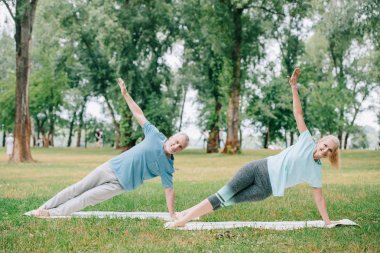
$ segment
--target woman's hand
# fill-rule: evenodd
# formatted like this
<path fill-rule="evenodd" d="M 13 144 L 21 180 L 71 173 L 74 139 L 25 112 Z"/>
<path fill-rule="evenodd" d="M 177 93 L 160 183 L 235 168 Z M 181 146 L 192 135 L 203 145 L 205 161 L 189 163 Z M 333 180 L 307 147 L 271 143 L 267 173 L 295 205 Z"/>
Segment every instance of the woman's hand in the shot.
<path fill-rule="evenodd" d="M 330 223 L 325 223 L 325 227 L 328 228 L 333 228 L 337 225 L 335 223 L 329 222 Z"/>
<path fill-rule="evenodd" d="M 123 95 L 128 93 L 124 82 L 121 78 L 118 78 L 117 81 L 119 86 L 121 90 L 121 92 Z"/>

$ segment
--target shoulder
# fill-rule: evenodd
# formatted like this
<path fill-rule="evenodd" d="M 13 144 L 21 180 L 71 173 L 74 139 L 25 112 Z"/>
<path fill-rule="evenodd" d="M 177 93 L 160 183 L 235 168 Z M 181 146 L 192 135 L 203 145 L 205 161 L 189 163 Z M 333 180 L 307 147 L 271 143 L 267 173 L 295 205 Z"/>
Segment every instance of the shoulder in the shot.
<path fill-rule="evenodd" d="M 306 130 L 301 133 L 300 133 L 298 141 L 309 141 L 314 142 L 313 138 L 312 138 L 311 134 L 307 128 Z"/>
<path fill-rule="evenodd" d="M 152 132 L 159 132 L 159 131 L 153 124 L 148 121 L 146 121 L 142 127 L 145 134 Z"/>

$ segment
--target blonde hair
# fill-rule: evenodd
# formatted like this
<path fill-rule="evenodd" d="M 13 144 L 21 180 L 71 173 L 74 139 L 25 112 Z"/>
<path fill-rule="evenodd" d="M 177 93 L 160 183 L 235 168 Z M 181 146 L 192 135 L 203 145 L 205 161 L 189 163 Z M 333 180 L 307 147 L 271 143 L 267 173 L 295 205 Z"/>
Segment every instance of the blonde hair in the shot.
<path fill-rule="evenodd" d="M 332 151 L 328 158 L 331 164 L 335 169 L 339 169 L 340 167 L 340 152 L 339 150 L 340 142 L 338 138 L 332 135 L 328 135 L 320 139 L 319 142 L 329 139 L 333 141 L 335 145 L 335 147 Z"/>

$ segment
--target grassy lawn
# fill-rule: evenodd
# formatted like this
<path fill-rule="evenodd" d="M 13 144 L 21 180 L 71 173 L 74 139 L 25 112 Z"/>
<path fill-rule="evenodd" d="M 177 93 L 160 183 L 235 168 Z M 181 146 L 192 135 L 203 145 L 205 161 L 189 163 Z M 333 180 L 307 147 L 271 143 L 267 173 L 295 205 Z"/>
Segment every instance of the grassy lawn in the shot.
<path fill-rule="evenodd" d="M 359 223 L 362 227 L 343 227 L 332 229 L 318 229 L 312 228 L 290 231 L 276 231 L 245 228 L 226 231 L 181 231 L 165 230 L 163 226 L 164 222 L 159 220 L 75 219 L 40 219 L 22 216 L 24 212 L 36 208 L 61 189 L 79 180 L 98 165 L 118 154 L 118 151 L 110 149 L 33 149 L 33 156 L 38 162 L 27 164 L 11 164 L 6 162 L 5 150 L 0 148 L 0 252 L 190 252 L 380 252 L 380 151 L 345 151 L 342 155 L 342 169 L 338 171 L 332 169 L 325 160 L 323 172 L 324 193 L 328 206 L 330 218 L 336 220 L 347 218 Z M 244 164 L 254 159 L 263 158 L 278 152 L 265 150 L 246 151 L 236 156 L 226 156 L 218 154 L 207 155 L 197 150 L 191 150 L 176 156 L 175 162 L 176 172 L 174 178 L 176 193 L 176 209 L 181 210 L 192 206 L 216 191 Z M 204 221 L 270 221 L 315 220 L 320 218 L 312 198 L 312 193 L 308 186 L 300 185 L 286 191 L 285 198 L 271 197 L 261 202 L 243 204 L 222 209 L 203 218 Z M 166 211 L 164 192 L 158 178 L 147 182 L 135 191 L 123 194 L 86 210 L 117 211 Z"/>

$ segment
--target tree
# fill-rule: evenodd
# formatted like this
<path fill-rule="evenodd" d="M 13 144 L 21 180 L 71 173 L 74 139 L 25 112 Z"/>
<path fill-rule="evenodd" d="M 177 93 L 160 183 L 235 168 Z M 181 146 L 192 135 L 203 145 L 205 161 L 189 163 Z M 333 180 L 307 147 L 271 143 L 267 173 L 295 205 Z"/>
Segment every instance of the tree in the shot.
<path fill-rule="evenodd" d="M 30 65 L 30 56 L 33 25 L 38 0 L 19 0 L 15 1 L 15 15 L 12 11 L 9 3 L 14 1 L 1 0 L 7 8 L 15 23 L 16 31 L 15 35 L 16 47 L 16 97 L 15 128 L 14 132 L 15 138 L 13 155 L 10 161 L 19 162 L 28 162 L 33 161 L 30 149 L 31 123 L 29 113 L 29 87 Z"/>
<path fill-rule="evenodd" d="M 260 92 L 253 90 L 250 95 L 249 100 L 250 101 L 247 110 L 247 114 L 254 123 L 255 126 L 263 132 L 263 147 L 267 149 L 271 141 L 285 138 L 285 135 L 279 130 L 282 130 L 286 121 L 294 119 L 293 116 L 291 119 L 287 119 L 289 110 L 291 110 L 291 98 L 288 94 L 291 92 L 285 78 L 279 77 L 274 79 L 267 84 L 261 87 Z"/>
<path fill-rule="evenodd" d="M 63 96 L 64 92 L 67 88 L 68 81 L 66 75 L 63 70 L 58 68 L 57 63 L 61 53 L 61 47 L 59 42 L 61 33 L 57 21 L 50 10 L 52 8 L 52 4 L 48 2 L 41 2 L 41 8 L 37 9 L 36 20 L 35 38 L 33 44 L 34 48 L 32 56 L 32 65 L 34 70 L 31 76 L 30 95 L 31 95 L 30 104 L 30 108 L 31 116 L 33 120 L 37 135 L 33 135 L 34 143 L 39 139 L 41 134 L 44 147 L 54 146 L 54 138 L 57 124 L 60 120 L 61 116 L 61 106 L 63 103 Z"/>
<path fill-rule="evenodd" d="M 345 71 L 344 61 L 348 51 L 356 35 L 356 31 L 353 29 L 355 8 L 354 4 L 341 4 L 336 1 L 334 1 L 328 4 L 328 9 L 334 9 L 334 13 L 330 12 L 324 12 L 324 21 L 321 25 L 322 32 L 326 38 L 328 47 L 327 49 L 331 60 L 332 71 L 334 71 L 335 82 L 338 89 L 337 92 L 341 95 L 337 97 L 338 107 L 338 119 L 337 124 L 338 127 L 337 136 L 340 141 L 341 149 L 343 146 L 343 136 L 345 129 L 345 113 L 350 102 L 350 94 L 347 88 L 347 77 Z"/>
<path fill-rule="evenodd" d="M 283 12 L 285 17 L 277 19 L 280 23 L 279 28 L 274 32 L 280 45 L 281 58 L 282 64 L 282 69 L 281 73 L 285 77 L 291 76 L 295 67 L 300 67 L 300 58 L 304 52 L 304 43 L 302 39 L 302 28 L 304 27 L 305 21 L 309 16 L 311 7 L 308 2 L 297 1 L 293 1 L 283 5 Z M 294 139 L 294 134 L 297 130 L 294 118 L 293 117 L 293 111 L 291 105 L 286 108 L 283 108 L 282 112 L 283 120 L 282 128 L 285 133 L 289 131 L 290 138 L 289 145 L 293 145 Z M 303 106 L 303 112 L 307 122 L 307 94 L 302 94 Z M 287 92 L 288 97 L 285 97 L 286 101 L 291 101 L 291 92 Z M 304 87 L 308 83 L 301 83 Z M 287 145 L 286 133 L 284 137 Z M 284 84 L 287 83 L 285 79 L 283 79 Z M 278 96 L 282 96 L 280 93 Z"/>
<path fill-rule="evenodd" d="M 170 51 L 173 45 L 176 41 L 176 34 L 178 33 L 177 14 L 174 4 L 170 1 L 141 1 L 137 3 L 133 1 L 126 1 L 113 11 L 113 15 L 117 20 L 117 32 L 113 34 L 109 33 L 105 40 L 108 44 L 117 64 L 118 73 L 126 82 L 128 91 L 144 112 L 147 118 L 159 128 L 165 135 L 169 135 L 173 134 L 173 130 L 179 114 L 178 105 L 179 101 L 178 96 L 183 91 L 182 87 L 173 85 L 171 72 L 163 57 L 166 53 Z M 127 148 L 134 146 L 137 140 L 142 136 L 141 131 L 136 131 L 137 126 L 132 119 L 131 113 L 125 109 L 125 104 L 120 104 L 121 120 L 122 144 Z"/>
<path fill-rule="evenodd" d="M 2 56 L 2 60 L 0 62 L 0 126 L 3 131 L 2 141 L 3 141 L 0 145 L 4 147 L 5 143 L 6 132 L 12 131 L 14 126 L 15 104 L 15 91 L 14 87 L 15 81 L 15 42 L 10 35 L 4 32 L 0 36 L 0 55 Z"/>
<path fill-rule="evenodd" d="M 223 153 L 237 153 L 240 149 L 240 143 L 238 135 L 240 122 L 239 117 L 241 89 L 241 85 L 247 77 L 246 73 L 253 64 L 260 58 L 262 46 L 259 38 L 265 34 L 266 22 L 276 16 L 281 15 L 281 1 L 275 1 L 269 4 L 265 1 L 258 2 L 252 1 L 229 1 L 220 1 L 224 6 L 224 21 L 229 25 L 225 25 L 231 29 L 230 38 L 227 44 L 226 52 L 230 55 L 232 66 L 232 79 L 229 88 L 229 97 L 228 118 L 227 137 Z"/>
<path fill-rule="evenodd" d="M 198 120 L 198 125 L 203 131 L 208 132 L 208 136 L 206 152 L 211 153 L 219 152 L 219 143 L 220 145 L 219 132 L 223 127 L 225 120 L 223 107 L 226 105 L 226 84 L 230 81 L 225 78 L 231 74 L 228 67 L 229 63 L 223 51 L 223 46 L 220 46 L 220 38 L 222 27 L 222 23 L 219 16 L 216 15 L 211 3 L 201 3 L 198 1 L 187 1 L 182 3 L 181 9 L 182 13 L 181 18 L 181 32 L 180 37 L 184 39 L 184 45 L 185 49 L 183 69 L 181 70 L 182 82 L 190 85 L 197 90 L 197 101 L 200 106 L 200 116 Z"/>
<path fill-rule="evenodd" d="M 341 148 L 347 148 L 347 143 L 350 135 L 356 131 L 354 125 L 358 114 L 363 108 L 363 103 L 369 96 L 369 92 L 378 86 L 378 71 L 376 65 L 376 51 L 371 49 L 370 43 L 366 39 L 364 26 L 362 23 L 374 24 L 370 21 L 376 22 L 371 13 L 362 13 L 363 7 L 359 2 L 344 2 L 344 5 L 338 1 L 333 1 L 328 4 L 328 9 L 334 9 L 334 13 L 326 11 L 323 15 L 323 23 L 320 24 L 319 28 L 321 32 L 325 37 L 327 42 L 327 50 L 330 60 L 329 67 L 333 73 L 335 90 L 339 95 L 336 99 L 338 111 L 337 130 L 337 134 L 341 144 Z M 361 48 L 370 49 L 373 53 L 371 57 L 371 52 L 358 54 L 357 51 Z M 372 39 L 372 43 L 376 45 L 376 37 L 367 36 Z M 368 2 L 365 1 L 364 10 L 368 6 Z M 373 7 L 379 9 L 379 5 L 374 4 Z M 369 29 L 370 36 L 373 30 Z"/>

